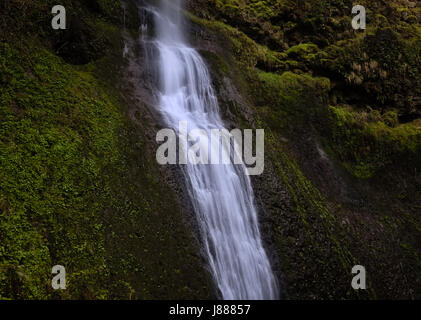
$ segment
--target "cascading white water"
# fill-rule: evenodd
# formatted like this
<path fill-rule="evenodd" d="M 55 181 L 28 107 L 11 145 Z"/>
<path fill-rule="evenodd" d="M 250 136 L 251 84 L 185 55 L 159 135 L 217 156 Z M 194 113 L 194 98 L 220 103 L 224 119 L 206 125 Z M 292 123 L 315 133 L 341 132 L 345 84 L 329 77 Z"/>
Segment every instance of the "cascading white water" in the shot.
<path fill-rule="evenodd" d="M 274 299 L 278 298 L 277 283 L 261 241 L 253 192 L 249 178 L 245 173 L 245 165 L 198 165 L 188 164 L 183 166 L 185 178 L 202 233 L 206 251 L 213 276 L 223 298 L 228 300 L 237 299 L 245 300 Z M 157 28 L 157 37 L 151 43 L 159 53 L 158 65 L 160 82 L 159 107 L 165 121 L 169 128 L 178 131 L 179 121 L 187 121 L 189 129 L 203 129 L 209 133 L 211 129 L 223 129 L 224 125 L 219 113 L 219 108 L 207 67 L 198 52 L 187 45 L 183 37 L 180 2 L 173 0 L 169 2 L 162 0 L 160 9 L 148 9 L 155 17 L 155 24 Z M 219 148 L 213 148 L 210 152 L 220 152 Z"/>

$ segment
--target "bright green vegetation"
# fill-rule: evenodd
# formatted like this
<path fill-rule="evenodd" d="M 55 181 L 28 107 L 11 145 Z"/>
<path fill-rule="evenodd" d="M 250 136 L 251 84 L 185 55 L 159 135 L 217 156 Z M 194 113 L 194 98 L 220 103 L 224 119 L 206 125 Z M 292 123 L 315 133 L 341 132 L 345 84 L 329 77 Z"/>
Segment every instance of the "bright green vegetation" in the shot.
<path fill-rule="evenodd" d="M 222 109 L 228 108 L 241 126 L 249 125 L 244 115 L 252 112 L 259 128 L 264 128 L 266 136 L 266 171 L 263 177 L 255 179 L 256 191 L 262 198 L 270 219 L 272 235 L 268 241 L 277 252 L 290 297 L 311 299 L 416 297 L 417 278 L 421 272 L 419 240 L 421 235 L 419 174 L 421 159 L 420 61 L 421 57 L 420 8 L 399 0 L 385 4 L 375 1 L 362 3 L 368 10 L 368 30 L 364 32 L 351 29 L 351 1 L 290 1 L 202 0 L 190 6 L 197 16 L 190 16 L 191 20 L 215 36 L 223 52 L 215 45 L 205 56 L 214 72 L 219 92 L 224 92 L 225 82 L 218 79 L 229 76 L 253 110 L 241 110 L 231 101 L 222 101 Z M 370 291 L 357 293 L 349 287 L 351 266 L 362 263 L 369 271 Z"/>
<path fill-rule="evenodd" d="M 382 115 L 377 110 L 361 111 L 354 111 L 349 107 L 322 107 L 328 100 L 328 93 L 330 89 L 330 81 L 326 78 L 317 78 L 306 75 L 299 75 L 289 72 L 285 72 L 280 75 L 271 73 L 259 72 L 259 79 L 263 82 L 261 96 L 275 103 L 276 108 L 263 107 L 263 111 L 267 122 L 272 128 L 293 134 L 306 129 L 313 123 L 326 144 L 344 165 L 347 170 L 357 178 L 365 179 L 370 178 L 381 170 L 398 164 L 400 159 L 405 159 L 405 163 L 401 163 L 402 169 L 406 170 L 417 166 L 421 160 L 421 128 L 414 123 L 399 124 L 398 117 L 396 111 L 390 111 Z"/>
<path fill-rule="evenodd" d="M 360 108 L 369 106 L 382 112 L 395 107 L 400 117 L 411 119 L 419 117 L 421 112 L 419 98 L 421 94 L 420 72 L 421 30 L 419 22 L 421 18 L 421 8 L 413 2 L 401 1 L 393 1 L 385 3 L 378 1 L 361 2 L 367 9 L 367 31 L 356 31 L 351 28 L 351 15 L 352 1 L 324 0 L 298 1 L 282 0 L 253 1 L 239 0 L 226 1 L 200 0 L 196 7 L 206 8 L 198 12 L 203 18 L 211 17 L 213 24 L 225 23 L 243 34 L 260 46 L 268 47 L 278 59 L 275 70 L 270 64 L 267 71 L 282 71 L 307 72 L 328 77 L 332 80 L 332 94 L 341 102 Z M 232 37 L 234 32 L 230 32 L 232 43 L 243 40 Z M 259 68 L 264 69 L 265 64 L 259 64 Z"/>
<path fill-rule="evenodd" d="M 247 1 L 243 0 L 213 1 L 202 0 L 198 5 L 207 9 L 200 11 L 201 16 L 213 18 L 204 20 L 193 17 L 192 20 L 205 26 L 222 37 L 239 63 L 249 68 L 258 68 L 267 72 L 259 77 L 264 84 L 262 96 L 270 96 L 276 103 L 276 107 L 267 109 L 267 117 L 281 126 L 291 123 L 297 131 L 297 123 L 290 118 L 298 115 L 297 121 L 309 121 L 306 126 L 318 128 L 320 135 L 325 136 L 331 149 L 347 169 L 358 178 L 368 178 L 396 158 L 409 157 L 408 167 L 416 164 L 419 159 L 420 130 L 416 120 L 421 116 L 421 69 L 421 25 L 413 21 L 421 18 L 421 8 L 398 1 L 388 4 L 385 9 L 375 1 L 360 4 L 367 6 L 368 26 L 367 32 L 355 31 L 350 26 L 351 1 L 327 1 L 315 0 L 304 2 L 270 0 L 266 1 Z M 319 97 L 324 99 L 324 103 L 349 111 L 350 116 L 343 120 L 333 108 L 315 111 L 319 116 L 308 115 L 310 101 L 301 101 L 296 91 L 318 89 L 308 85 L 312 76 L 317 83 L 320 77 L 326 78 L 330 87 Z M 383 15 L 386 9 L 392 12 L 387 18 Z M 366 116 L 376 120 L 366 120 Z M 357 127 L 366 128 L 361 131 Z M 349 123 L 350 118 L 355 119 Z"/>
<path fill-rule="evenodd" d="M 23 55 L 7 44 L 1 44 L 2 83 L 1 100 L 1 190 L 2 198 L 1 243 L 2 263 L 3 278 L 1 291 L 18 297 L 41 298 L 46 294 L 45 290 L 48 284 L 49 272 L 53 261 L 62 261 L 67 266 L 75 256 L 87 257 L 72 262 L 76 272 L 71 273 L 69 283 L 79 281 L 90 283 L 99 275 L 103 275 L 96 281 L 102 281 L 105 274 L 105 240 L 102 236 L 104 229 L 103 221 L 98 216 L 98 203 L 104 203 L 110 196 L 105 189 L 95 190 L 104 169 L 118 165 L 118 133 L 124 122 L 112 101 L 100 89 L 95 93 L 98 82 L 88 73 L 76 71 L 61 63 L 60 59 L 42 49 L 32 45 L 37 51 L 27 52 Z M 97 296 L 101 297 L 104 293 L 99 291 Z M 13 273 L 16 279 L 10 278 Z"/>
<path fill-rule="evenodd" d="M 266 131 L 266 172 L 254 180 L 255 190 L 267 213 L 262 226 L 266 240 L 276 254 L 277 269 L 284 275 L 289 298 L 419 298 L 421 212 L 419 175 L 421 159 L 421 26 L 421 8 L 409 1 L 360 1 L 368 10 L 368 30 L 353 31 L 350 25 L 351 0 L 317 0 L 303 1 L 281 0 L 191 0 L 189 4 L 189 19 L 212 36 L 202 39 L 197 32 L 197 41 L 209 41 L 202 53 L 209 63 L 223 111 L 242 127 L 258 126 Z M 62 1 L 69 15 L 69 31 L 52 31 L 50 9 L 56 2 L 11 0 L 0 5 L 0 48 L 0 299 L 7 299 L 126 299 L 207 298 L 215 295 L 190 224 L 155 160 L 150 121 L 138 111 L 136 121 L 127 117 L 132 103 L 127 84 L 118 73 L 122 66 L 121 50 L 122 10 L 118 0 Z M 350 288 L 351 266 L 361 263 L 367 267 L 370 291 L 357 293 Z M 68 290 L 56 292 L 51 289 L 51 267 L 57 264 L 67 266 Z M 245 104 L 226 99 L 226 76 L 235 85 Z M 126 28 L 137 37 L 136 9 L 126 11 Z"/>
<path fill-rule="evenodd" d="M 121 60 L 121 50 L 119 25 L 107 22 L 116 20 L 79 6 L 82 20 L 93 26 L 105 45 L 101 60 L 95 53 L 96 46 L 68 47 L 68 53 L 59 58 L 51 48 L 57 39 L 45 37 L 35 29 L 35 36 L 5 34 L 0 46 L 0 299 L 135 299 L 204 298 L 213 296 L 211 284 L 192 233 L 185 222 L 179 205 L 172 190 L 165 184 L 155 160 L 152 144 L 146 137 L 146 129 L 135 126 L 128 116 L 127 103 L 113 81 L 117 78 Z M 67 291 L 54 291 L 51 287 L 51 267 L 58 264 L 65 266 L 67 273 Z M 11 1 L 11 10 L 27 5 L 27 15 L 40 13 L 48 5 L 40 1 L 27 2 Z M 98 1 L 101 9 L 110 16 L 119 5 L 118 1 Z M 96 43 L 94 38 L 87 38 L 85 44 Z M 71 13 L 71 2 L 66 2 Z M 85 65 L 77 66 L 68 62 Z"/>
<path fill-rule="evenodd" d="M 421 161 L 421 128 L 417 127 L 413 124 L 398 124 L 396 113 L 391 111 L 381 116 L 377 111 L 365 112 L 353 112 L 344 108 L 336 107 L 329 107 L 329 114 L 330 134 L 328 138 L 335 146 L 335 151 L 343 162 L 348 170 L 353 173 L 356 177 L 364 179 L 372 177 L 377 171 L 398 164 L 403 158 L 405 160 L 404 166 L 417 167 Z"/>

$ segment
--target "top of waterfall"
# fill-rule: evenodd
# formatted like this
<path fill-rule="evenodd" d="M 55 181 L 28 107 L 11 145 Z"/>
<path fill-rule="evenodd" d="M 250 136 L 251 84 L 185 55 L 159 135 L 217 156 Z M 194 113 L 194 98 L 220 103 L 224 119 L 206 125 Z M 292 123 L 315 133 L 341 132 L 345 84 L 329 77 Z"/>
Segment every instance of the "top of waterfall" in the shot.
<path fill-rule="evenodd" d="M 173 42 L 184 43 L 185 41 L 183 33 L 183 11 L 182 13 L 183 0 L 160 0 L 160 13 L 155 14 L 155 21 L 157 26 L 158 36 L 161 41 L 169 42 Z"/>

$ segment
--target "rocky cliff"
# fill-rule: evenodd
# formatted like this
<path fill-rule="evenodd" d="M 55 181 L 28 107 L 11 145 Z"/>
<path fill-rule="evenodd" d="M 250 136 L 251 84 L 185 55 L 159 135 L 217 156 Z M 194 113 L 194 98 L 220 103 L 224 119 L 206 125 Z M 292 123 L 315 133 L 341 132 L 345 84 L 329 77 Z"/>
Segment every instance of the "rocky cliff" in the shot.
<path fill-rule="evenodd" d="M 421 278 L 421 180 L 420 176 L 421 144 L 420 112 L 421 10 L 419 3 L 407 1 L 360 1 L 367 9 L 367 30 L 352 30 L 352 1 L 340 0 L 291 1 L 287 0 L 191 0 L 187 8 L 189 38 L 208 62 L 227 128 L 265 128 L 266 157 L 264 174 L 253 180 L 265 244 L 280 281 L 284 298 L 325 299 L 420 298 Z M 139 17 L 134 1 L 93 0 L 87 1 L 62 1 L 68 12 L 69 30 L 57 31 L 50 29 L 52 1 L 5 0 L 0 6 L 0 64 L 0 298 L 61 299 L 121 299 L 212 298 L 217 296 L 200 249 L 200 238 L 177 169 L 165 169 L 156 164 L 154 135 L 161 125 L 153 110 L 154 101 L 143 72 L 142 50 L 135 44 L 139 34 Z M 66 265 L 68 274 L 68 290 L 57 292 L 51 289 L 51 267 L 57 264 Z M 367 267 L 368 291 L 356 291 L 351 288 L 351 269 L 355 264 Z"/>

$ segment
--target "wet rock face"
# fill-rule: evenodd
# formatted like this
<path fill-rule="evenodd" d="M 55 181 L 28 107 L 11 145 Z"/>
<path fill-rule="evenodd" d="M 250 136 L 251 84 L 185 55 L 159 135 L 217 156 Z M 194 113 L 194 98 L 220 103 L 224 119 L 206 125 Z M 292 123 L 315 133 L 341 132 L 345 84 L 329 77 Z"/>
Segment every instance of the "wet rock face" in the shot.
<path fill-rule="evenodd" d="M 66 30 L 60 30 L 53 32 L 51 36 L 55 53 L 69 63 L 75 65 L 83 65 L 97 60 L 105 56 L 110 50 L 112 40 L 109 34 L 98 26 L 96 21 L 90 15 L 95 15 L 105 20 L 124 27 L 124 25 L 129 28 L 138 23 L 138 14 L 134 1 L 129 1 L 122 3 L 108 0 L 104 1 L 93 0 L 83 1 L 84 2 L 75 1 L 67 6 L 67 26 Z"/>
<path fill-rule="evenodd" d="M 77 16 L 70 17 L 69 29 L 60 32 L 60 35 L 54 38 L 54 49 L 56 54 L 61 57 L 67 62 L 74 65 L 83 65 L 99 59 L 104 56 L 105 56 L 107 49 L 110 45 L 110 41 L 104 36 L 98 33 L 95 29 L 91 27 L 83 20 Z"/>
<path fill-rule="evenodd" d="M 98 0 L 85 0 L 84 3 L 89 10 L 94 13 L 100 13 L 102 12 L 101 7 Z"/>
<path fill-rule="evenodd" d="M 415 229 L 419 219 L 411 220 L 419 210 L 419 202 L 414 196 L 420 184 L 418 171 L 406 156 L 398 157 L 393 146 L 363 134 L 365 122 L 354 121 L 353 114 L 328 106 L 342 103 L 356 104 L 360 101 L 376 106 L 377 93 L 384 89 L 385 80 L 380 81 L 372 75 L 383 77 L 385 65 L 393 65 L 388 69 L 397 71 L 389 80 L 388 87 L 416 105 L 420 100 L 405 92 L 398 64 L 393 61 L 399 58 L 398 52 L 412 48 L 402 42 L 398 32 L 382 29 L 360 42 L 349 41 L 345 49 L 332 47 L 326 51 L 313 44 L 303 43 L 284 52 L 270 52 L 274 60 L 257 58 L 259 51 L 248 50 L 258 38 L 261 45 L 267 43 L 233 20 L 223 18 L 210 1 L 190 1 L 190 9 L 204 20 L 192 18 L 193 23 L 189 30 L 193 44 L 207 61 L 218 96 L 222 113 L 228 127 L 265 128 L 265 173 L 252 179 L 259 209 L 259 220 L 266 247 L 280 282 L 284 284 L 289 297 L 310 299 L 325 298 L 383 298 L 412 297 L 419 282 L 414 261 L 405 250 L 418 257 L 419 249 L 419 234 Z M 354 262 L 365 263 L 373 280 L 371 291 L 357 293 L 350 286 L 350 271 Z M 367 127 L 373 122 L 386 130 L 393 130 L 382 126 L 381 120 L 390 128 L 399 127 L 398 114 L 394 112 L 380 116 L 378 112 L 356 115 L 367 123 Z M 360 85 L 341 84 L 344 68 L 362 69 L 366 80 Z M 367 162 L 375 168 L 371 179 L 362 177 L 367 166 L 360 154 L 368 155 Z M 303 31 L 296 27 L 290 39 L 299 41 Z M 329 65 L 321 63 L 325 54 L 333 55 Z M 340 37 L 353 38 L 352 34 L 344 34 Z M 409 245 L 402 251 L 402 241 Z M 398 200 L 395 195 L 400 193 L 405 194 Z M 350 164 L 359 159 L 354 169 Z M 362 61 L 361 66 L 352 60 Z M 245 40 L 244 33 L 252 39 Z M 308 35 L 316 31 L 308 29 Z M 325 78 L 315 77 L 321 73 Z M 309 36 L 302 41 L 311 41 Z M 402 158 L 396 162 L 393 157 Z M 351 121 L 349 128 L 346 119 Z"/>
<path fill-rule="evenodd" d="M 28 36 L 33 38 L 50 48 L 67 62 L 74 65 L 83 65 L 97 60 L 105 56 L 111 49 L 111 42 L 115 40 L 110 37 L 110 29 L 103 30 L 104 22 L 111 22 L 116 28 L 123 24 L 124 17 L 121 1 L 107 0 L 99 0 L 80 1 L 64 0 L 60 3 L 66 10 L 66 30 L 53 30 L 50 23 L 53 16 L 51 10 L 57 3 L 51 0 L 39 1 L 27 1 L 9 0 L 1 3 L 0 22 L 1 29 L 7 31 L 0 37 L 23 37 Z M 134 10 L 128 12 L 138 13 Z"/>
<path fill-rule="evenodd" d="M 146 43 L 150 38 L 155 36 L 154 17 L 143 10 L 141 5 L 135 9 L 141 17 L 130 16 L 125 22 L 137 32 L 135 37 L 128 33 L 124 33 L 123 40 L 125 48 L 124 61 L 121 78 L 124 95 L 128 102 L 128 114 L 132 122 L 146 141 L 145 148 L 145 153 L 154 156 L 159 146 L 155 139 L 158 131 L 166 127 L 157 106 L 159 102 L 157 92 L 159 84 L 159 72 L 157 65 L 159 58 L 157 48 Z M 176 237 L 180 236 L 180 240 L 176 245 L 178 249 L 190 253 L 182 259 L 188 260 L 187 266 L 191 269 L 189 279 L 183 279 L 191 292 L 190 297 L 202 299 L 215 299 L 219 294 L 209 271 L 206 255 L 203 249 L 203 245 L 196 213 L 188 193 L 182 168 L 175 166 L 161 166 L 157 164 L 159 172 L 158 181 L 169 189 L 175 196 L 175 202 L 168 215 L 176 214 L 177 223 L 189 230 L 187 234 L 173 235 Z M 125 1 L 126 13 L 131 5 L 131 1 Z M 142 24 L 148 28 L 142 34 Z M 200 293 L 194 288 L 197 283 L 200 288 Z M 139 41 L 144 38 L 145 42 Z"/>

